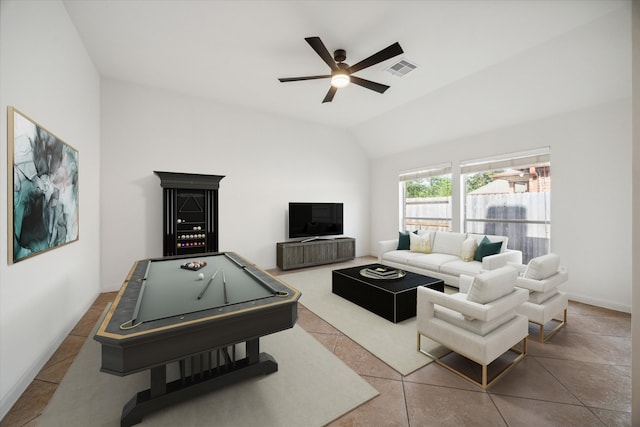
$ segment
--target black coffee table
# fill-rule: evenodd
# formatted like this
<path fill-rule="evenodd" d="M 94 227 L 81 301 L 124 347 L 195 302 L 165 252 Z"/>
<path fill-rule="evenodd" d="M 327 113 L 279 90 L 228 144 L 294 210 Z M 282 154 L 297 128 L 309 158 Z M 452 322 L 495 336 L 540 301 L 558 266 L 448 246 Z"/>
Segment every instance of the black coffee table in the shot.
<path fill-rule="evenodd" d="M 332 292 L 386 319 L 395 323 L 408 319 L 416 315 L 416 301 L 417 287 L 425 286 L 444 293 L 444 282 L 440 279 L 405 271 L 403 277 L 394 279 L 375 279 L 361 273 L 363 269 L 373 269 L 384 266 L 377 264 L 370 264 L 361 266 L 336 270 L 332 271 Z"/>

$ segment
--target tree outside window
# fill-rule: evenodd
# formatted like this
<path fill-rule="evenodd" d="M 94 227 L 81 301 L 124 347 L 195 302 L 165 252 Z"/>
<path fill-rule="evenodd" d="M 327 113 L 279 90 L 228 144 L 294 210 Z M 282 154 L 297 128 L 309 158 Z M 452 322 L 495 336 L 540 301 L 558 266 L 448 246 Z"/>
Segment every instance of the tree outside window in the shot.
<path fill-rule="evenodd" d="M 403 215 L 402 227 L 405 231 L 424 230 L 450 231 L 452 215 L 451 206 L 451 195 L 452 181 L 450 173 L 439 175 L 432 175 L 424 170 L 417 178 L 408 180 L 401 180 L 401 186 L 403 197 L 402 211 Z"/>

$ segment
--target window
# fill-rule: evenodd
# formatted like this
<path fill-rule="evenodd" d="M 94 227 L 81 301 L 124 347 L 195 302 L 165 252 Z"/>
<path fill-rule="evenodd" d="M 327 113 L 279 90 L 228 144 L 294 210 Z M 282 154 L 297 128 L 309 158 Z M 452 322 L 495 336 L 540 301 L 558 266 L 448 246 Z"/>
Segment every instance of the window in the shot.
<path fill-rule="evenodd" d="M 452 183 L 451 172 L 451 163 L 424 169 L 400 174 L 401 214 L 400 229 L 404 231 L 425 230 L 451 231 L 452 207 L 451 187 Z"/>
<path fill-rule="evenodd" d="M 462 181 L 464 185 L 464 228 L 467 233 L 498 235 L 509 236 L 508 247 L 522 251 L 524 263 L 537 256 L 547 254 L 550 250 L 550 209 L 551 181 L 549 148 L 539 150 L 485 159 L 462 162 L 461 167 Z"/>

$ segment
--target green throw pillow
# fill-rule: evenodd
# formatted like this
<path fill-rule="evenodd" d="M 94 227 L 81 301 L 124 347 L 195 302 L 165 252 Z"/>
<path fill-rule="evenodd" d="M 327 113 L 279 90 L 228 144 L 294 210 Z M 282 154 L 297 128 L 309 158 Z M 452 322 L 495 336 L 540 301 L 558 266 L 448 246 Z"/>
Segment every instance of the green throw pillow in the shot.
<path fill-rule="evenodd" d="M 409 233 L 399 232 L 399 234 L 398 245 L 397 250 L 409 250 L 410 248 L 410 238 Z M 412 233 L 417 234 L 417 230 Z"/>
<path fill-rule="evenodd" d="M 483 257 L 498 254 L 501 250 L 502 242 L 491 243 L 487 236 L 484 236 L 477 249 L 474 256 L 474 260 L 481 262 Z"/>

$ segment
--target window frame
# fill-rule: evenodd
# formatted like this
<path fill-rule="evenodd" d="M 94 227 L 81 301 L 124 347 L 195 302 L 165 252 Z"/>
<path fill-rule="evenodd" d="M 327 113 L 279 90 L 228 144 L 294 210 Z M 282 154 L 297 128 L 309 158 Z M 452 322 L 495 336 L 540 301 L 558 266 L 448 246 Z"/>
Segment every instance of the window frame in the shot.
<path fill-rule="evenodd" d="M 461 214 L 461 229 L 468 233 L 478 234 L 470 224 L 496 224 L 496 228 L 513 228 L 524 227 L 524 231 L 514 231 L 508 234 L 503 231 L 494 233 L 501 235 L 511 234 L 519 237 L 508 240 L 510 248 L 523 251 L 523 262 L 527 263 L 530 258 L 548 253 L 551 246 L 551 159 L 549 147 L 543 147 L 539 149 L 493 156 L 481 159 L 462 161 L 460 165 Z M 527 190 L 520 193 L 527 194 L 543 194 L 539 197 L 543 204 L 541 209 L 544 213 L 542 219 L 496 218 L 468 218 L 469 193 L 467 193 L 467 177 L 473 174 L 508 169 L 522 169 L 527 166 L 532 166 L 546 163 L 549 171 L 544 175 L 545 183 L 549 191 L 530 192 L 527 183 Z M 547 242 L 535 244 L 528 243 L 526 239 L 542 239 Z M 519 206 L 505 204 L 503 208 L 516 208 Z M 537 231 L 528 228 L 529 225 L 536 227 Z M 525 210 L 527 216 L 531 214 Z M 544 227 L 542 232 L 540 226 Z M 527 204 L 527 208 L 531 205 Z"/>
<path fill-rule="evenodd" d="M 452 213 L 447 217 L 421 217 L 409 217 L 406 215 L 407 211 L 407 205 L 406 182 L 448 175 L 453 188 L 453 177 L 452 164 L 449 162 L 408 171 L 399 172 L 399 194 L 400 198 L 399 209 L 399 229 L 406 233 L 407 229 L 407 220 L 415 219 L 415 220 L 438 221 L 448 222 L 447 230 L 451 231 L 453 227 L 453 199 L 452 195 L 448 196 L 449 200 L 448 203 L 450 206 L 449 211 Z M 437 229 L 442 230 L 446 227 L 428 226 L 428 229 Z M 429 202 L 423 202 L 418 204 L 429 204 Z"/>

